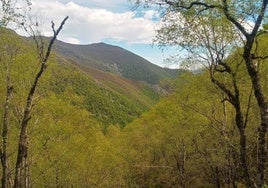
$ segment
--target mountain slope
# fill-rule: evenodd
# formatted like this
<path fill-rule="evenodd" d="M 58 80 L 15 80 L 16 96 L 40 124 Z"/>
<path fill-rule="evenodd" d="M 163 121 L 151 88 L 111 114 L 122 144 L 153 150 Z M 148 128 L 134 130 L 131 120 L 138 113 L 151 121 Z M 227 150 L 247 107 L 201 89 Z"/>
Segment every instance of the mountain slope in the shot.
<path fill-rule="evenodd" d="M 147 110 L 159 100 L 160 95 L 156 92 L 147 84 L 127 79 L 122 77 L 85 66 L 63 56 L 55 53 L 51 57 L 46 70 L 39 84 L 38 88 L 40 97 L 46 99 L 47 97 L 55 95 L 57 99 L 65 101 L 71 105 L 88 111 L 92 116 L 96 120 L 105 127 L 111 124 L 118 125 L 122 127 Z M 11 49 L 18 49 L 18 53 L 14 54 L 16 62 L 12 64 L 11 70 L 12 74 L 10 79 L 14 82 L 14 87 L 17 93 L 22 94 L 27 93 L 27 86 L 31 83 L 34 76 L 39 65 L 36 56 L 35 46 L 31 38 L 21 37 L 11 30 L 0 28 L 0 38 L 2 42 L 0 46 L 4 53 L 7 49 L 7 45 Z M 0 94 L 4 100 L 4 87 L 6 83 L 3 78 L 6 73 L 5 62 L 0 64 L 1 75 L 0 80 L 3 87 L 0 87 Z M 8 56 L 10 52 L 1 55 Z M 9 41 L 13 41 L 12 45 Z M 4 61 L 2 57 L 0 61 Z"/>
<path fill-rule="evenodd" d="M 160 67 L 151 63 L 145 59 L 135 54 L 120 47 L 115 46 L 102 43 L 97 43 L 89 45 L 78 45 L 70 44 L 59 41 L 57 41 L 56 46 L 56 51 L 60 54 L 66 57 L 70 58 L 83 65 L 89 66 L 96 69 L 104 71 L 113 73 L 124 77 L 130 79 L 138 81 L 142 81 L 146 82 L 150 84 L 157 84 L 160 80 L 168 78 L 173 78 L 177 76 L 180 70 L 172 70 Z"/>
<path fill-rule="evenodd" d="M 122 127 L 144 112 L 148 107 L 140 101 L 138 101 L 130 95 L 125 95 L 125 93 L 120 93 L 103 82 L 98 81 L 93 79 L 90 75 L 80 70 L 76 67 L 58 60 L 57 62 L 61 62 L 61 64 L 56 64 L 49 70 L 50 74 L 49 82 L 50 84 L 46 88 L 50 91 L 54 93 L 60 98 L 65 98 L 64 100 L 70 101 L 72 105 L 78 106 L 90 112 L 94 118 L 96 118 L 105 128 L 111 124 L 117 124 Z M 142 95 L 139 96 L 142 98 Z M 67 98 L 64 96 L 68 96 Z"/>
<path fill-rule="evenodd" d="M 64 61 L 73 65 L 77 67 L 81 70 L 87 74 L 89 74 L 97 83 L 102 85 L 107 88 L 113 89 L 121 94 L 126 96 L 131 99 L 136 100 L 136 103 L 140 103 L 146 107 L 150 107 L 156 103 L 159 99 L 161 94 L 154 89 L 154 88 L 147 84 L 133 80 L 128 79 L 111 73 L 98 70 L 78 63 L 72 60 L 61 57 L 60 61 Z"/>

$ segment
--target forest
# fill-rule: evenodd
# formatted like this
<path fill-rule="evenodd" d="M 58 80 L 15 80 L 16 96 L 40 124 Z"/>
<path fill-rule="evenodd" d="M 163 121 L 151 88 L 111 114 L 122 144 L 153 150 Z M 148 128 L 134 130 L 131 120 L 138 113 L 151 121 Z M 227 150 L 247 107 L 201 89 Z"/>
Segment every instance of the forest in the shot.
<path fill-rule="evenodd" d="M 25 15 L 16 12 L 12 1 L 1 0 L 0 41 L 0 87 L 1 143 L 0 147 L 1 169 L 1 188 L 57 187 L 118 187 L 143 188 L 190 187 L 218 188 L 230 187 L 234 188 L 251 187 L 268 188 L 267 142 L 268 116 L 268 68 L 267 1 L 228 1 L 224 0 L 218 1 L 209 0 L 199 1 L 135 1 L 140 6 L 160 6 L 163 15 L 161 28 L 157 31 L 156 40 L 162 48 L 167 45 L 179 46 L 188 52 L 188 56 L 179 60 L 185 65 L 189 66 L 199 64 L 198 70 L 188 69 L 180 72 L 177 78 L 162 81 L 159 86 L 166 90 L 165 94 L 157 92 L 147 84 L 143 83 L 134 88 L 129 85 L 122 89 L 110 82 L 96 81 L 90 73 L 75 65 L 71 60 L 56 52 L 53 47 L 57 37 L 68 23 L 68 16 L 64 18 L 60 24 L 51 23 L 53 37 L 47 38 L 38 35 L 38 24 L 20 22 L 26 19 Z M 16 23 L 32 35 L 24 38 L 6 27 L 11 22 Z M 249 30 L 242 23 L 249 20 L 254 24 Z M 25 1 L 25 8 L 32 6 L 30 1 Z"/>

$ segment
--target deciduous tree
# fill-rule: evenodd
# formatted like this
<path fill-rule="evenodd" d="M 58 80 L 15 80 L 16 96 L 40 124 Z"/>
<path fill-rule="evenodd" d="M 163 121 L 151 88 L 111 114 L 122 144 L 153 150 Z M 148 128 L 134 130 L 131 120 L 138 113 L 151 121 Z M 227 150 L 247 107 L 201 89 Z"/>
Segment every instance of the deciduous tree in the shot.
<path fill-rule="evenodd" d="M 259 68 L 265 61 L 267 54 L 260 54 L 258 50 L 258 37 L 267 33 L 260 31 L 262 24 L 266 22 L 266 16 L 268 0 L 245 1 L 223 0 L 218 1 L 210 0 L 199 1 L 191 0 L 146 0 L 144 1 L 136 1 L 137 3 L 156 4 L 163 8 L 163 18 L 162 27 L 158 32 L 156 39 L 161 45 L 177 45 L 185 49 L 189 52 L 188 61 L 197 62 L 206 66 L 210 72 L 211 81 L 221 90 L 225 93 L 226 99 L 235 109 L 236 126 L 239 131 L 240 145 L 240 161 L 243 171 L 245 183 L 247 187 L 261 187 L 265 185 L 267 158 L 267 139 L 268 117 L 268 100 L 265 94 L 264 87 L 260 73 Z M 238 81 L 238 69 L 242 69 L 244 65 L 245 71 L 250 78 L 254 95 L 258 105 L 260 122 L 258 126 L 258 136 L 256 166 L 257 172 L 255 176 L 249 171 L 249 164 L 247 160 L 247 144 L 248 138 L 245 132 L 247 125 L 247 111 L 241 103 L 241 92 Z M 224 78 L 227 74 L 231 84 L 226 84 Z M 249 99 L 248 108 L 250 105 L 251 93 L 247 94 Z M 235 51 L 237 55 L 236 58 L 230 56 Z M 239 55 L 243 58 L 237 58 Z"/>
<path fill-rule="evenodd" d="M 23 178 L 25 178 L 22 171 L 25 167 L 23 162 L 27 160 L 28 147 L 27 138 L 27 129 L 28 123 L 31 118 L 31 112 L 33 107 L 33 103 L 34 95 L 40 79 L 44 72 L 47 66 L 47 63 L 54 43 L 63 26 L 68 18 L 68 16 L 64 18 L 64 19 L 61 23 L 58 29 L 55 29 L 55 24 L 52 22 L 53 37 L 50 40 L 47 48 L 45 52 L 44 49 L 43 43 L 40 44 L 38 40 L 37 40 L 34 35 L 34 40 L 36 44 L 38 53 L 39 54 L 38 59 L 40 66 L 39 70 L 36 74 L 34 78 L 34 80 L 28 93 L 22 119 L 20 123 L 20 130 L 18 146 L 18 150 L 15 170 L 14 187 L 14 188 L 18 188 L 23 187 L 22 182 L 23 182 Z"/>

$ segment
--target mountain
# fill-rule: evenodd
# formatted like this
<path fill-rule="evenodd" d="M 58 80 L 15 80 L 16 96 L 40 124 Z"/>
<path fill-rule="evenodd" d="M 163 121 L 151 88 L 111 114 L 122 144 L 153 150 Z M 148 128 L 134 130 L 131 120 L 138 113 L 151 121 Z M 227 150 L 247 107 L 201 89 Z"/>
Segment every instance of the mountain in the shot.
<path fill-rule="evenodd" d="M 55 51 L 65 57 L 69 58 L 84 66 L 94 68 L 103 71 L 108 72 L 119 75 L 126 78 L 133 80 L 146 82 L 150 84 L 158 84 L 160 80 L 177 77 L 179 70 L 173 70 L 165 68 L 160 67 L 151 63 L 145 59 L 131 52 L 120 47 L 107 44 L 103 43 L 98 43 L 87 45 L 80 45 L 70 44 L 59 41 L 57 41 Z"/>
<path fill-rule="evenodd" d="M 46 98 L 51 95 L 56 95 L 58 99 L 70 102 L 70 105 L 83 109 L 92 114 L 92 117 L 105 127 L 111 124 L 118 125 L 122 127 L 133 120 L 133 119 L 138 117 L 159 101 L 160 95 L 151 85 L 122 77 L 118 75 L 96 69 L 81 63 L 58 53 L 55 53 L 51 58 L 41 83 L 38 85 L 43 97 Z M 6 51 L 7 47 L 11 49 L 20 49 L 16 59 L 16 63 L 12 67 L 12 80 L 16 88 L 21 86 L 23 91 L 17 93 L 26 93 L 28 92 L 23 90 L 27 87 L 22 83 L 30 84 L 39 64 L 36 58 L 36 47 L 31 39 L 17 35 L 14 31 L 0 27 L 0 38 L 2 42 L 0 46 L 3 50 L 2 57 L 7 56 L 12 52 Z M 2 72 L 1 75 L 5 75 L 5 64 L 1 63 L 0 66 Z M 1 76 L 0 81 L 4 85 L 6 84 Z M 0 95 L 4 98 L 2 94 L 0 89 Z"/>
<path fill-rule="evenodd" d="M 57 57 L 57 63 L 52 66 L 49 70 L 50 74 L 49 80 L 46 81 L 50 83 L 46 88 L 46 89 L 56 94 L 60 98 L 66 100 L 64 96 L 68 95 L 68 100 L 73 105 L 89 111 L 96 120 L 105 127 L 107 127 L 112 124 L 123 127 L 134 119 L 138 117 L 156 103 L 159 99 L 159 94 L 147 85 L 141 83 L 133 82 L 121 77 L 90 68 L 80 68 L 76 63 L 62 57 Z"/>

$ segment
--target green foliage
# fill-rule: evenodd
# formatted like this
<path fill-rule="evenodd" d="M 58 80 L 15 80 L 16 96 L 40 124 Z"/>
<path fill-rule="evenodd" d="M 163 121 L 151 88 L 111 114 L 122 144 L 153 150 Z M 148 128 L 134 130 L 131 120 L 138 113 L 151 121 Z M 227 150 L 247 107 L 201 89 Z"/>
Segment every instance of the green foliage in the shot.
<path fill-rule="evenodd" d="M 35 116 L 34 122 L 39 122 L 31 126 L 31 135 L 30 144 L 31 152 L 30 154 L 32 158 L 29 162 L 32 164 L 31 169 L 32 178 L 37 180 L 33 187 L 47 187 L 60 186 L 67 187 L 71 185 L 79 187 L 84 187 L 88 186 L 93 187 L 101 187 L 109 185 L 117 185 L 122 183 L 121 177 L 123 176 L 123 170 L 120 157 L 116 156 L 113 145 L 105 138 L 96 120 L 92 119 L 90 114 L 86 110 L 73 105 L 54 94 L 50 94 L 47 98 L 40 101 L 36 112 L 44 116 Z"/>
<path fill-rule="evenodd" d="M 50 84 L 49 89 L 60 95 L 68 91 L 73 93 L 82 99 L 79 101 L 73 101 L 72 103 L 86 109 L 91 112 L 93 116 L 105 125 L 114 124 L 118 124 L 122 126 L 122 127 L 146 110 L 147 107 L 142 104 L 136 102 L 132 99 L 125 96 L 101 84 L 96 82 L 90 77 L 84 73 L 75 68 L 68 65 L 61 64 L 53 66 L 51 76 Z"/>
<path fill-rule="evenodd" d="M 226 100 L 226 95 L 218 90 L 209 79 L 209 74 L 205 69 L 196 74 L 185 72 L 175 81 L 168 80 L 162 85 L 172 85 L 171 89 L 174 93 L 161 100 L 158 104 L 152 107 L 155 102 L 159 100 L 159 95 L 155 94 L 151 88 L 139 84 L 140 90 L 136 91 L 130 87 L 118 87 L 114 82 L 95 80 L 86 73 L 55 55 L 53 59 L 49 62 L 47 71 L 40 83 L 34 105 L 28 133 L 29 143 L 28 162 L 31 187 L 177 187 L 215 187 L 219 185 L 223 187 L 244 186 L 239 158 L 239 133 L 235 128 L 234 110 Z M 18 134 L 19 126 L 18 119 L 21 115 L 23 104 L 32 80 L 32 76 L 36 69 L 36 59 L 30 42 L 19 37 L 10 31 L 3 29 L 1 33 L 2 48 L 0 70 L 0 103 L 4 104 L 5 88 L 5 78 L 7 65 L 11 65 L 11 77 L 15 92 L 11 102 L 12 116 L 10 124 L 9 145 L 10 163 L 14 164 L 15 142 Z M 236 72 L 241 93 L 241 102 L 244 114 L 248 113 L 248 118 L 246 134 L 248 138 L 248 157 L 251 173 L 256 173 L 255 166 L 257 133 L 255 129 L 259 122 L 257 105 L 253 100 L 248 104 L 251 93 L 250 81 L 243 65 L 239 65 Z M 258 66 L 263 80 L 262 85 L 266 88 L 268 81 L 267 73 L 268 67 L 266 61 Z M 241 58 L 234 53 L 228 58 L 228 65 L 235 67 Z M 260 54 L 266 54 L 267 38 L 263 36 L 259 41 L 264 41 L 261 45 Z M 8 58 L 16 45 L 20 49 L 11 64 Z M 215 76 L 231 86 L 232 79 L 226 75 L 222 77 Z M 3 108 L 0 108 L 0 115 L 3 116 Z M 11 50 L 6 50 L 9 45 Z M 150 110 L 144 113 L 150 106 Z"/>
<path fill-rule="evenodd" d="M 159 103 L 147 113 L 143 114 L 142 117 L 133 122 L 124 129 L 122 137 L 126 140 L 123 152 L 130 168 L 129 175 L 134 185 L 140 186 L 155 187 L 159 186 L 166 187 L 215 187 L 218 181 L 221 185 L 237 184 L 244 182 L 241 178 L 241 168 L 238 163 L 239 153 L 239 146 L 238 133 L 235 129 L 235 121 L 232 115 L 234 111 L 231 105 L 224 101 L 224 95 L 208 80 L 207 71 L 200 74 L 196 74 L 186 73 L 179 78 L 175 93 Z M 252 107 L 249 113 L 248 126 L 247 134 L 250 139 L 248 141 L 249 152 L 248 157 L 251 162 L 256 156 L 254 148 L 256 147 L 255 143 L 256 133 L 254 130 L 259 120 L 253 115 L 256 113 L 255 103 L 251 103 Z M 246 82 L 242 81 L 241 88 L 248 89 Z M 247 95 L 243 95 L 244 100 L 243 104 L 247 106 Z"/>
<path fill-rule="evenodd" d="M 125 164 L 121 162 L 121 157 L 116 154 L 115 149 L 103 133 L 103 126 L 99 123 L 105 120 L 95 116 L 89 112 L 89 103 L 84 102 L 95 97 L 93 108 L 97 108 L 99 114 L 104 114 L 105 110 L 113 107 L 109 101 L 110 107 L 103 107 L 107 101 L 113 99 L 119 101 L 107 119 L 113 117 L 118 111 L 119 105 L 131 106 L 129 110 L 113 118 L 114 122 L 126 122 L 137 115 L 134 110 L 138 108 L 127 98 L 104 86 L 99 85 L 88 76 L 77 69 L 70 65 L 56 63 L 55 59 L 48 63 L 48 68 L 46 73 L 39 84 L 38 90 L 33 102 L 33 107 L 28 132 L 28 139 L 29 145 L 27 165 L 27 171 L 31 179 L 30 183 L 31 187 L 66 187 L 72 185 L 80 187 L 102 187 L 110 185 L 114 187 L 125 184 L 122 179 L 124 175 L 124 168 L 119 167 Z M 11 31 L 6 29 L 1 29 L 1 47 L 3 51 L 0 55 L 1 76 L 0 79 L 1 85 L 0 89 L 1 99 L 1 104 L 4 104 L 6 79 L 9 75 L 14 91 L 10 103 L 10 124 L 8 137 L 9 141 L 8 155 L 10 160 L 11 169 L 15 163 L 17 141 L 19 130 L 19 120 L 22 115 L 25 100 L 31 85 L 39 63 L 36 58 L 32 43 L 15 34 Z M 0 108 L 0 114 L 3 118 L 3 108 Z M 13 176 L 13 170 L 10 175 Z"/>

